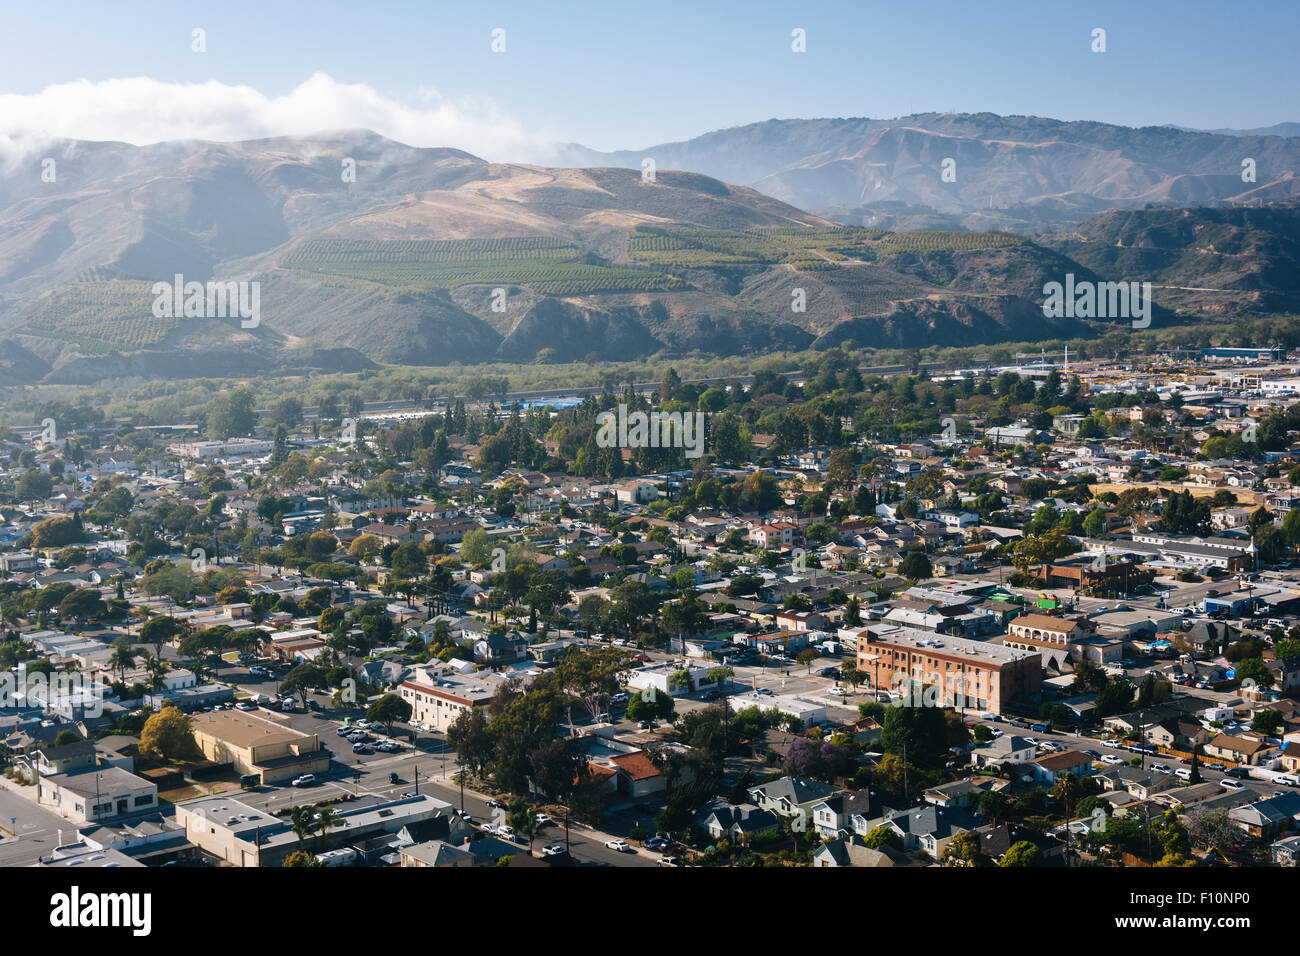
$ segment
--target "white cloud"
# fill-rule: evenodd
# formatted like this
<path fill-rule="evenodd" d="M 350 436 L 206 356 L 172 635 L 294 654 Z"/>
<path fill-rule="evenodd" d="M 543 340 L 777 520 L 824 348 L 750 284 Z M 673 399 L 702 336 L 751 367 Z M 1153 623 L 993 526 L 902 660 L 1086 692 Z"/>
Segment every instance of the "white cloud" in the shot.
<path fill-rule="evenodd" d="M 15 154 L 30 154 L 51 138 L 123 141 L 138 145 L 185 139 L 232 141 L 284 135 L 301 135 L 347 128 L 366 128 L 409 145 L 456 147 L 494 161 L 540 161 L 549 153 L 551 140 L 516 123 L 489 101 L 473 98 L 450 100 L 427 88 L 419 89 L 414 106 L 362 84 L 343 84 L 318 72 L 286 94 L 272 98 L 249 86 L 211 81 L 193 84 L 162 82 L 144 76 L 92 82 L 84 80 L 50 86 L 35 94 L 0 94 L 0 158 L 14 159 Z"/>

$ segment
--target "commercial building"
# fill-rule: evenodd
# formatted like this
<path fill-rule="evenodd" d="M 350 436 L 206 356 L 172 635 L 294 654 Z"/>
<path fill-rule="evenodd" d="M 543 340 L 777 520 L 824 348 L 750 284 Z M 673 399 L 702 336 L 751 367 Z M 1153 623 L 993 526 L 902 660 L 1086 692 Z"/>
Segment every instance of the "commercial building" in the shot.
<path fill-rule="evenodd" d="M 284 723 L 257 714 L 238 711 L 216 711 L 190 717 L 196 741 L 207 759 L 220 763 L 231 763 L 240 775 L 257 775 L 262 784 L 280 784 L 306 773 L 326 773 L 329 768 L 331 753 L 321 745 L 318 735 L 300 732 Z"/>
<path fill-rule="evenodd" d="M 188 841 L 211 855 L 233 865 L 243 867 L 276 866 L 301 845 L 287 816 L 274 816 L 228 796 L 217 795 L 176 805 L 176 822 L 184 828 Z M 468 825 L 455 814 L 449 803 L 425 794 L 393 800 L 379 800 L 368 798 L 335 807 L 341 818 L 339 825 L 317 841 L 314 848 L 351 845 L 384 834 L 396 834 L 410 824 L 443 816 L 448 819 L 450 839 L 459 840 L 468 835 Z"/>
<path fill-rule="evenodd" d="M 38 803 L 47 806 L 74 822 L 81 825 L 106 821 L 156 809 L 158 805 L 156 785 L 120 767 L 105 767 L 76 773 L 63 773 L 40 777 L 38 783 Z"/>
<path fill-rule="evenodd" d="M 494 695 L 495 687 L 474 677 L 451 674 L 433 674 L 427 671 L 417 671 L 415 675 L 400 685 L 400 696 L 412 706 L 411 721 L 425 726 L 437 732 L 444 732 L 461 713 L 477 708 L 486 708 Z"/>

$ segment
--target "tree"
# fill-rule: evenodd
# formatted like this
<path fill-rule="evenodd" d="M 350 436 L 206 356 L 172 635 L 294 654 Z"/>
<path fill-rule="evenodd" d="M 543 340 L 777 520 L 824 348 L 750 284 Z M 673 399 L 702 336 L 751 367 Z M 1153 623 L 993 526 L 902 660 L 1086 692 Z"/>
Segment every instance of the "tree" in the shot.
<path fill-rule="evenodd" d="M 968 831 L 960 831 L 949 841 L 942 854 L 942 863 L 947 866 L 965 867 L 982 866 L 987 865 L 989 861 L 987 856 L 982 851 L 978 837 Z"/>
<path fill-rule="evenodd" d="M 141 731 L 139 749 L 145 753 L 160 756 L 166 759 L 188 760 L 199 759 L 203 756 L 194 737 L 189 718 L 169 702 L 158 712 L 149 717 Z"/>
<path fill-rule="evenodd" d="M 319 833 L 323 842 L 327 839 L 329 830 L 345 826 L 346 822 L 338 811 L 332 806 L 319 807 L 316 813 L 315 828 Z"/>
<path fill-rule="evenodd" d="M 671 720 L 675 713 L 675 700 L 670 694 L 656 692 L 652 693 L 648 690 L 635 692 L 629 701 L 626 711 L 626 718 L 632 721 Z"/>
<path fill-rule="evenodd" d="M 1095 710 L 1099 718 L 1128 712 L 1131 708 L 1134 697 L 1134 689 L 1131 683 L 1125 679 L 1118 679 L 1109 683 L 1097 694 Z"/>
<path fill-rule="evenodd" d="M 1000 864 L 1003 867 L 1034 867 L 1041 864 L 1042 854 L 1038 846 L 1028 841 L 1020 841 L 1011 845 L 1003 857 Z"/>
<path fill-rule="evenodd" d="M 884 753 L 904 757 L 910 763 L 922 768 L 933 769 L 941 767 L 949 748 L 947 719 L 942 708 L 921 706 L 892 706 L 887 709 L 880 740 L 881 747 Z"/>
<path fill-rule="evenodd" d="M 843 624 L 847 627 L 851 627 L 858 626 L 861 622 L 860 600 L 855 596 L 851 596 L 846 604 L 843 616 Z"/>
<path fill-rule="evenodd" d="M 1271 709 L 1262 709 L 1254 714 L 1251 724 L 1251 731 L 1270 736 L 1278 733 L 1284 723 L 1283 715 L 1278 711 Z"/>
<path fill-rule="evenodd" d="M 820 660 L 822 655 L 816 650 L 811 648 L 807 648 L 799 652 L 796 658 L 797 662 L 806 666 L 807 673 L 811 674 L 811 668 L 814 663 Z"/>
<path fill-rule="evenodd" d="M 932 565 L 927 556 L 922 551 L 916 550 L 907 553 L 898 564 L 898 573 L 913 581 L 928 579 L 933 575 Z"/>
<path fill-rule="evenodd" d="M 309 867 L 318 867 L 322 866 L 321 862 L 313 855 L 303 850 L 295 850 L 286 856 L 281 865 L 286 868 Z M 301 808 L 293 808 L 296 810 Z"/>
<path fill-rule="evenodd" d="M 175 619 L 169 616 L 159 616 L 151 619 L 144 624 L 140 632 L 141 642 L 154 645 L 156 656 L 161 656 L 162 646 L 169 643 L 182 632 L 183 628 Z"/>
<path fill-rule="evenodd" d="M 60 601 L 58 608 L 60 616 L 68 617 L 80 622 L 88 619 L 100 617 L 107 613 L 107 607 L 98 591 L 87 589 L 78 589 L 71 592 Z"/>
<path fill-rule="evenodd" d="M 902 838 L 895 829 L 886 824 L 881 824 L 867 834 L 863 841 L 867 847 L 879 850 L 886 845 L 901 852 L 905 849 Z"/>
<path fill-rule="evenodd" d="M 400 696 L 395 694 L 386 694 L 368 707 L 366 715 L 367 720 L 383 723 L 387 734 L 391 735 L 393 723 L 409 721 L 413 711 L 411 704 Z"/>
<path fill-rule="evenodd" d="M 447 743 L 455 752 L 462 765 L 472 768 L 476 774 L 482 775 L 492 757 L 493 739 L 488 730 L 488 722 L 482 707 L 473 707 L 463 711 L 449 724 L 446 734 Z"/>
<path fill-rule="evenodd" d="M 507 816 L 507 822 L 519 835 L 527 838 L 529 851 L 531 854 L 534 838 L 540 827 L 537 812 L 521 800 L 517 800 L 512 803 Z"/>
<path fill-rule="evenodd" d="M 123 635 L 115 640 L 113 646 L 113 652 L 108 661 L 109 668 L 118 672 L 119 680 L 125 680 L 125 672 L 135 666 L 136 655 L 131 649 L 128 639 Z"/>
<path fill-rule="evenodd" d="M 1242 661 L 1236 668 L 1236 676 L 1239 681 L 1253 680 L 1256 686 L 1267 689 L 1272 687 L 1274 683 L 1274 676 L 1260 657 L 1251 657 Z"/>
<path fill-rule="evenodd" d="M 626 652 L 616 647 L 587 649 L 575 645 L 568 648 L 561 654 L 552 673 L 557 688 L 570 694 L 577 699 L 593 718 L 607 709 L 609 697 L 618 692 L 620 677 L 631 667 L 632 657 Z"/>
<path fill-rule="evenodd" d="M 300 848 L 304 842 L 315 830 L 317 815 L 317 807 L 306 805 L 298 805 L 291 808 L 290 819 L 291 828 L 297 838 Z"/>
<path fill-rule="evenodd" d="M 256 416 L 253 406 L 253 392 L 246 388 L 238 388 L 228 393 L 216 396 L 207 405 L 205 409 L 208 438 L 223 441 L 233 436 L 244 436 L 252 432 L 256 422 Z"/>
<path fill-rule="evenodd" d="M 27 501 L 48 498 L 53 488 L 53 480 L 47 473 L 37 470 L 32 470 L 23 474 L 15 484 L 14 489 L 15 496 L 21 501 Z"/>

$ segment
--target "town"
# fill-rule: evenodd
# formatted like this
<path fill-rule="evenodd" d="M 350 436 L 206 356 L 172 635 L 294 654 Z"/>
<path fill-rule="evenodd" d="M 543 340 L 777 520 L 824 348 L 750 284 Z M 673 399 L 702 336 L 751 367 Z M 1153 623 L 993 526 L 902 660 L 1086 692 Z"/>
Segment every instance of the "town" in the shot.
<path fill-rule="evenodd" d="M 620 382 L 543 398 L 510 397 L 507 384 L 398 404 L 353 391 L 257 407 L 253 389 L 231 385 L 180 426 L 108 419 L 94 407 L 52 401 L 0 433 L 0 658 L 5 670 L 0 721 L 0 865 L 43 867 L 482 867 L 486 866 L 1137 867 L 1296 866 L 1300 841 L 1300 355 L 1282 348 L 1207 347 L 1093 358 L 1043 353 L 1003 366 L 863 369 L 849 348 L 830 348 L 802 372 L 759 371 L 738 381 L 686 382 L 669 366 L 653 387 Z M 659 426 L 612 429 L 630 415 Z"/>

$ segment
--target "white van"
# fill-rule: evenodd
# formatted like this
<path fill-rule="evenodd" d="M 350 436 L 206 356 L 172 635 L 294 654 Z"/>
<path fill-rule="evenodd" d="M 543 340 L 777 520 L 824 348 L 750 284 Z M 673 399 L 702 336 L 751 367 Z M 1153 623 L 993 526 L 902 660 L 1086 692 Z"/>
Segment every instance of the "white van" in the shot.
<path fill-rule="evenodd" d="M 1180 779 L 1186 781 L 1190 781 L 1191 777 L 1191 771 L 1189 768 L 1182 767 L 1174 769 L 1174 775 Z"/>

